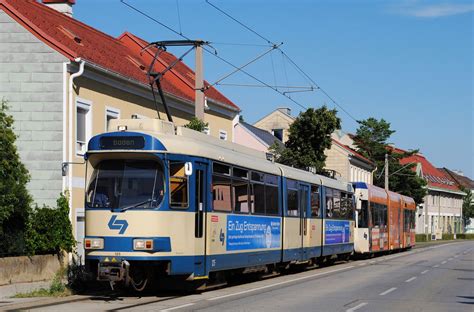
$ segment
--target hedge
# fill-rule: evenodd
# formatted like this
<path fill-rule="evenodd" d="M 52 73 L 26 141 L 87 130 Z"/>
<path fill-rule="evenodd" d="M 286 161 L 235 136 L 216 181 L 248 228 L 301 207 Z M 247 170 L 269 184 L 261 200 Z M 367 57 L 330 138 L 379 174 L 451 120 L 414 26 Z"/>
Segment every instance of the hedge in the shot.
<path fill-rule="evenodd" d="M 474 233 L 471 233 L 467 234 L 458 234 L 456 235 L 457 239 L 474 239 Z"/>

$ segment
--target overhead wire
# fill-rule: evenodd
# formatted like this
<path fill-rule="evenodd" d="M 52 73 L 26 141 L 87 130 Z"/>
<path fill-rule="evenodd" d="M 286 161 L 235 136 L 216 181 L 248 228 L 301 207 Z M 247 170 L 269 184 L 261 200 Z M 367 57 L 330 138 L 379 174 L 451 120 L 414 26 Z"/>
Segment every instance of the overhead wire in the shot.
<path fill-rule="evenodd" d="M 336 106 L 338 107 L 352 119 L 357 122 L 359 121 L 340 104 L 327 92 L 323 89 L 304 71 L 280 48 L 279 49 L 282 53 L 295 68 L 305 77 L 318 89 Z M 215 5 L 208 0 L 205 2 L 217 10 L 246 29 L 270 44 L 274 44 L 273 42 L 256 31 L 234 17 L 225 11 Z"/>
<path fill-rule="evenodd" d="M 283 96 L 287 98 L 294 103 L 304 109 L 307 109 L 307 107 L 275 88 L 253 75 L 243 69 L 238 69 L 240 68 L 229 61 L 223 58 L 216 53 L 205 47 L 202 47 L 204 51 L 212 55 L 228 65 L 234 68 L 265 86 L 273 90 Z M 120 2 L 135 11 L 153 21 L 177 35 L 182 37 L 188 40 L 192 40 L 190 38 L 181 33 L 180 33 L 146 13 L 131 5 L 124 0 L 120 0 Z"/>
<path fill-rule="evenodd" d="M 176 0 L 177 13 L 179 25 L 179 33 L 182 34 L 182 28 L 180 14 L 179 3 L 178 1 L 180 0 Z"/>

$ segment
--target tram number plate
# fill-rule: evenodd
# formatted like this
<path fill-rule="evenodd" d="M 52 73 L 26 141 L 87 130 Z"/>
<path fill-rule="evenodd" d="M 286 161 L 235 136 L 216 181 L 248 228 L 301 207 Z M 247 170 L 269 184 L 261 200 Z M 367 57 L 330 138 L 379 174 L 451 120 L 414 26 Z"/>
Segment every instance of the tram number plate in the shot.
<path fill-rule="evenodd" d="M 104 137 L 100 138 L 100 143 L 101 149 L 143 149 L 145 145 L 144 137 L 138 136 L 115 136 L 113 137 Z"/>

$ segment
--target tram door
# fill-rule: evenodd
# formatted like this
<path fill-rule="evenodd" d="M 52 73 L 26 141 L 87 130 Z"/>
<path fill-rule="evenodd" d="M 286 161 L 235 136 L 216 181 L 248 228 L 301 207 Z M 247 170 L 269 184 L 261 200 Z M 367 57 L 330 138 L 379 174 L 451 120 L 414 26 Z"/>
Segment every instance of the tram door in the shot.
<path fill-rule="evenodd" d="M 310 194 L 309 189 L 309 185 L 299 184 L 299 191 L 298 189 L 299 197 L 298 201 L 299 205 L 300 226 L 301 246 L 301 260 L 307 260 L 309 257 L 308 253 L 310 245 L 310 237 L 311 225 L 309 224 L 310 220 L 309 215 L 310 217 L 309 210 L 309 198 Z"/>
<path fill-rule="evenodd" d="M 207 164 L 196 162 L 194 166 L 194 201 L 194 213 L 195 229 L 194 233 L 195 239 L 195 277 L 204 276 L 206 275 L 206 235 L 205 231 L 206 227 L 206 209 L 208 201 L 207 193 L 208 195 L 207 172 Z"/>

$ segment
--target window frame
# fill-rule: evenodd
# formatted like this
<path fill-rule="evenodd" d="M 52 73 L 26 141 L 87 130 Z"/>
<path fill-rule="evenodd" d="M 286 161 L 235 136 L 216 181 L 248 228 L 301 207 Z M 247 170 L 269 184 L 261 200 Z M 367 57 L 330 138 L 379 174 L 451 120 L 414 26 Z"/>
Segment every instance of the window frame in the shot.
<path fill-rule="evenodd" d="M 220 129 L 219 132 L 219 139 L 222 140 L 227 141 L 228 137 L 227 131 L 225 130 Z M 223 137 L 225 138 L 222 138 Z"/>
<path fill-rule="evenodd" d="M 104 127 L 106 133 L 108 130 L 108 117 L 110 116 L 114 117 L 110 119 L 120 119 L 120 109 L 113 107 L 109 106 L 105 106 Z"/>
<path fill-rule="evenodd" d="M 81 98 L 76 98 L 75 103 L 75 148 L 76 156 L 84 156 L 87 150 L 87 145 L 92 136 L 92 106 L 93 102 L 89 100 Z M 85 126 L 84 124 L 85 132 L 85 141 L 78 141 L 78 111 L 79 108 L 87 111 L 85 118 Z M 78 149 L 78 144 L 81 144 L 82 149 Z"/>
<path fill-rule="evenodd" d="M 186 180 L 187 194 L 187 204 L 184 208 L 184 206 L 173 206 L 171 200 L 171 178 L 176 176 L 171 176 L 170 167 L 171 169 L 171 163 L 182 163 L 184 168 L 186 162 L 185 161 L 177 160 L 168 160 L 167 163 L 167 171 L 168 181 L 167 186 L 169 191 L 168 192 L 168 201 L 169 207 L 170 209 L 185 210 L 189 209 L 190 205 L 190 181 L 189 177 L 185 175 L 184 178 Z M 183 178 L 184 177 L 178 176 L 175 177 Z"/>
<path fill-rule="evenodd" d="M 300 218 L 299 195 L 300 197 L 299 185 L 298 180 L 288 179 L 287 178 L 285 191 L 286 203 L 286 217 L 296 218 Z M 295 209 L 297 213 L 296 215 L 290 215 L 289 212 L 290 212 L 289 207 L 289 191 L 293 191 L 296 192 L 296 209 Z M 288 182 L 290 182 L 290 181 L 295 183 L 295 187 L 290 187 Z"/>

